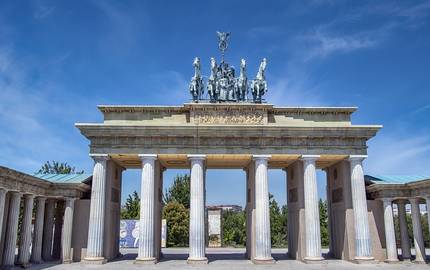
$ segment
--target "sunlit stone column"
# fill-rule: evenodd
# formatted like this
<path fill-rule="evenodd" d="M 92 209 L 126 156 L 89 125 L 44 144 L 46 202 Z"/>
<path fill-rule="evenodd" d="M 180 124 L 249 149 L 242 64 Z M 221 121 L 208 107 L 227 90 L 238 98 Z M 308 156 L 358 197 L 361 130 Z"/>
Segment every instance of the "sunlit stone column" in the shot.
<path fill-rule="evenodd" d="M 140 215 L 139 245 L 138 254 L 136 261 L 138 263 L 156 263 L 156 260 L 154 250 L 154 242 L 155 216 L 154 212 L 155 202 L 155 161 L 158 155 L 146 154 L 144 155 L 139 155 L 142 161 L 141 190 Z"/>
<path fill-rule="evenodd" d="M 65 263 L 71 263 L 72 261 L 71 246 L 72 237 L 73 219 L 74 212 L 75 198 L 65 198 L 65 203 L 64 216 L 62 232 L 62 262 Z"/>
<path fill-rule="evenodd" d="M 30 194 L 26 194 L 24 197 L 24 202 L 23 217 L 20 232 L 20 238 L 19 245 L 18 258 L 17 263 L 25 267 L 29 266 L 30 254 L 31 236 L 32 222 L 32 218 L 34 199 L 34 195 Z"/>
<path fill-rule="evenodd" d="M 386 238 L 386 249 L 387 257 L 386 262 L 390 263 L 397 262 L 398 262 L 398 258 L 396 242 L 394 225 L 392 205 L 392 199 L 390 198 L 383 198 L 384 214 L 385 240 Z"/>
<path fill-rule="evenodd" d="M 305 246 L 306 254 L 304 260 L 308 262 L 314 262 L 323 260 L 321 249 L 320 222 L 319 213 L 318 196 L 316 176 L 316 167 L 315 163 L 319 156 L 317 155 L 303 155 L 301 159 L 303 163 L 304 179 L 304 192 L 305 214 L 305 238 L 306 248 Z"/>
<path fill-rule="evenodd" d="M 52 260 L 52 255 L 53 235 L 54 219 L 55 203 L 55 199 L 48 199 L 45 208 L 44 226 L 43 233 L 42 253 L 42 257 L 44 261 L 47 261 Z"/>
<path fill-rule="evenodd" d="M 415 261 L 413 262 L 420 263 L 424 263 L 425 261 L 425 255 L 424 242 L 421 223 L 421 218 L 419 206 L 419 199 L 417 198 L 411 198 L 409 200 L 411 204 L 412 226 L 413 224 L 413 236 L 415 252 Z"/>
<path fill-rule="evenodd" d="M 190 250 L 188 259 L 188 263 L 207 263 L 207 259 L 205 255 L 205 192 L 204 188 L 205 174 L 205 164 L 206 155 L 188 155 L 188 157 L 191 162 L 191 172 L 190 195 L 190 215 L 189 242 Z"/>
<path fill-rule="evenodd" d="M 19 213 L 20 209 L 21 193 L 13 191 L 14 192 L 10 192 L 9 211 L 7 225 L 7 230 L 5 239 L 5 243 L 3 258 L 3 266 L 8 267 L 14 266 L 15 260 L 15 254 L 17 238 L 18 225 Z"/>
<path fill-rule="evenodd" d="M 33 241 L 31 255 L 31 262 L 36 263 L 41 263 L 42 261 L 42 250 L 43 230 L 45 207 L 46 198 L 44 197 L 37 197 L 36 200 L 36 207 L 35 220 L 33 237 Z"/>
<path fill-rule="evenodd" d="M 255 204 L 256 202 L 255 226 L 256 246 L 254 262 L 257 263 L 272 263 L 274 261 L 271 255 L 271 243 L 270 220 L 269 198 L 267 169 L 268 165 L 268 159 L 272 156 L 268 155 L 254 155 L 253 160 L 255 163 Z"/>
<path fill-rule="evenodd" d="M 104 236 L 105 203 L 106 187 L 106 170 L 108 155 L 104 154 L 95 154 L 91 156 L 95 162 L 93 172 L 92 187 L 90 207 L 89 225 L 88 234 L 87 253 L 84 260 L 89 263 L 101 264 L 106 262 L 103 252 Z"/>
<path fill-rule="evenodd" d="M 367 156 L 349 156 L 351 179 L 351 192 L 354 216 L 355 232 L 355 245 L 356 249 L 355 260 L 359 262 L 374 260 L 372 256 L 372 251 L 369 226 L 366 195 L 363 169 L 362 162 Z"/>
<path fill-rule="evenodd" d="M 7 212 L 5 208 L 6 204 L 6 196 L 7 190 L 3 189 L 5 188 L 0 188 L 0 261 L 0 265 L 2 265 L 3 253 L 2 239 L 4 238 L 4 235 L 1 235 L 3 232 L 3 226 L 4 220 L 8 219 L 7 218 L 6 213 L 7 215 Z"/>
<path fill-rule="evenodd" d="M 426 199 L 426 203 L 427 217 L 429 228 L 430 231 L 430 196 L 427 196 Z"/>
<path fill-rule="evenodd" d="M 406 201 L 402 200 L 401 201 L 397 201 L 398 212 L 399 222 L 400 231 L 400 235 L 402 254 L 402 259 L 410 259 L 411 255 L 411 250 L 407 224 L 406 217 L 406 210 L 405 205 Z"/>

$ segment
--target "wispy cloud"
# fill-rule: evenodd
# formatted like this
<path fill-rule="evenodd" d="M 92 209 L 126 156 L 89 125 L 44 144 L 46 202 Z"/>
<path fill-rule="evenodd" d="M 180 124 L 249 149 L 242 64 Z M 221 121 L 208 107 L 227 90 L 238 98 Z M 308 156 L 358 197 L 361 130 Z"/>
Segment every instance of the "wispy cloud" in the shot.
<path fill-rule="evenodd" d="M 369 31 L 357 33 L 349 35 L 338 35 L 332 34 L 326 31 L 320 29 L 305 38 L 312 43 L 311 48 L 308 52 L 305 60 L 309 60 L 315 57 L 326 57 L 332 54 L 337 53 L 344 53 L 351 52 L 356 50 L 368 48 L 376 46 L 380 41 L 380 37 L 378 37 L 379 30 L 377 31 Z"/>
<path fill-rule="evenodd" d="M 430 1 L 426 1 L 419 3 L 413 2 L 413 4 L 408 3 L 390 2 L 378 5 L 373 2 L 345 13 L 325 23 L 316 26 L 305 34 L 298 38 L 299 42 L 306 44 L 305 60 L 317 58 L 324 58 L 337 53 L 347 53 L 359 50 L 367 49 L 378 46 L 385 41 L 398 30 L 418 27 L 429 14 L 430 6 Z M 356 27 L 358 22 L 367 23 Z M 373 19 L 375 19 L 375 23 L 368 23 Z"/>
<path fill-rule="evenodd" d="M 79 167 L 85 167 L 86 148 L 78 147 L 76 140 L 71 140 L 74 130 L 72 119 L 84 115 L 82 108 L 86 107 L 85 100 L 63 91 L 62 85 L 45 78 L 35 84 L 29 75 L 36 70 L 31 63 L 23 62 L 13 54 L 13 49 L 0 48 L 0 127 L 2 131 L 0 135 L 0 158 L 2 165 L 10 166 L 17 169 L 29 172 L 35 171 L 44 161 L 53 159 L 69 161 Z M 63 122 L 68 122 L 69 129 L 64 130 Z M 44 71 L 48 71 L 45 66 Z"/>
<path fill-rule="evenodd" d="M 413 135 L 406 137 L 400 136 L 393 132 L 389 134 L 385 133 L 378 134 L 369 144 L 369 157 L 366 163 L 366 171 L 378 174 L 426 174 L 430 173 L 430 138 L 426 135 Z"/>
<path fill-rule="evenodd" d="M 49 16 L 53 13 L 56 8 L 55 6 L 50 6 L 43 4 L 39 1 L 37 1 L 36 4 L 36 6 L 34 11 L 34 15 L 33 15 L 35 19 L 43 19 Z"/>

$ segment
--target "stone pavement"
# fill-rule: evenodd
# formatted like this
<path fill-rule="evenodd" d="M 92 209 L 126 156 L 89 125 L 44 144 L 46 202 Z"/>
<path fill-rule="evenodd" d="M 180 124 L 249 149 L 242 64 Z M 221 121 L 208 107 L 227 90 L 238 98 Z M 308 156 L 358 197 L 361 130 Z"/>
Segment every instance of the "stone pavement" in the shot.
<path fill-rule="evenodd" d="M 184 248 L 170 248 L 163 250 L 164 257 L 157 265 L 146 265 L 134 264 L 134 260 L 137 255 L 137 249 L 124 249 L 120 251 L 125 255 L 115 261 L 110 262 L 104 265 L 91 265 L 79 263 L 67 264 L 50 264 L 34 265 L 27 269 L 35 270 L 42 269 L 55 270 L 84 269 L 93 270 L 104 269 L 121 270 L 144 269 L 188 269 L 192 270 L 203 269 L 208 270 L 212 269 L 216 270 L 245 269 L 265 269 L 280 270 L 291 269 L 295 270 L 308 269 L 322 269 L 326 270 L 347 269 L 357 269 L 361 270 L 372 269 L 407 269 L 411 270 L 422 269 L 429 269 L 429 265 L 421 265 L 408 262 L 403 262 L 396 264 L 379 263 L 364 265 L 359 265 L 344 261 L 328 259 L 325 264 L 306 264 L 302 262 L 290 259 L 285 256 L 287 249 L 273 249 L 273 256 L 276 260 L 276 263 L 272 265 L 255 265 L 244 258 L 245 249 L 241 248 L 207 248 L 208 265 L 189 265 L 185 262 L 188 256 L 188 249 Z M 17 267 L 15 269 L 22 269 Z"/>

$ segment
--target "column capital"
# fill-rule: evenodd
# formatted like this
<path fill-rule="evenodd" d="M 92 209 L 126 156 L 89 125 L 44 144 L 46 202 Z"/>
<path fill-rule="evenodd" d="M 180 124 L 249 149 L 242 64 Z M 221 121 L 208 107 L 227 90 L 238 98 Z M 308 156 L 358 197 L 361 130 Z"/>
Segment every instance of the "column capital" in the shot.
<path fill-rule="evenodd" d="M 47 198 L 43 196 L 37 196 L 35 199 L 38 201 L 45 202 Z"/>
<path fill-rule="evenodd" d="M 415 197 L 414 198 L 410 198 L 408 199 L 411 204 L 419 204 L 419 200 L 421 199 Z"/>
<path fill-rule="evenodd" d="M 394 202 L 398 205 L 403 205 L 407 204 L 407 199 L 399 199 Z"/>
<path fill-rule="evenodd" d="M 95 161 L 97 162 L 101 161 L 105 161 L 109 159 L 110 158 L 108 154 L 92 154 L 88 155 Z"/>
<path fill-rule="evenodd" d="M 0 194 L 5 193 L 9 192 L 8 191 L 6 188 L 2 187 L 0 187 Z"/>
<path fill-rule="evenodd" d="M 319 159 L 320 157 L 320 155 L 301 155 L 301 157 L 299 159 L 303 161 L 315 161 Z"/>
<path fill-rule="evenodd" d="M 252 160 L 269 160 L 272 156 L 270 155 L 252 155 Z"/>
<path fill-rule="evenodd" d="M 392 203 L 394 199 L 392 198 L 385 197 L 383 198 L 378 198 L 376 199 L 385 203 Z"/>
<path fill-rule="evenodd" d="M 350 155 L 347 159 L 348 161 L 353 162 L 361 162 L 369 156 L 366 155 Z"/>
<path fill-rule="evenodd" d="M 22 194 L 24 198 L 33 198 L 33 199 L 37 196 L 35 194 L 29 193 L 26 193 Z"/>
<path fill-rule="evenodd" d="M 190 160 L 206 160 L 207 156 L 208 155 L 202 154 L 189 154 L 191 155 L 187 155 L 187 158 Z"/>
<path fill-rule="evenodd" d="M 71 197 L 64 197 L 64 199 L 67 203 L 68 201 L 73 202 L 75 201 L 79 198 Z"/>
<path fill-rule="evenodd" d="M 142 161 L 147 160 L 156 160 L 158 156 L 156 155 L 158 154 L 139 154 L 138 156 Z"/>

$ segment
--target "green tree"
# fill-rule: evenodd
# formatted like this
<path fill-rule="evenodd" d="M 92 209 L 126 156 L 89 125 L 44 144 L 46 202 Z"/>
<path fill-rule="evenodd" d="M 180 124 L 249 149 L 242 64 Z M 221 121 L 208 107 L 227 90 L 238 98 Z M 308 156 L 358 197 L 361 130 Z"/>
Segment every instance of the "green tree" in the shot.
<path fill-rule="evenodd" d="M 244 246 L 246 242 L 246 221 L 245 212 L 243 211 L 238 212 L 234 211 L 227 210 L 222 212 L 222 236 L 223 234 L 222 243 L 223 246 Z"/>
<path fill-rule="evenodd" d="M 163 209 L 163 218 L 166 219 L 167 227 L 167 247 L 184 247 L 188 246 L 189 240 L 189 211 L 184 205 L 180 203 L 175 201 L 171 201 L 166 204 Z"/>
<path fill-rule="evenodd" d="M 327 201 L 323 201 L 321 198 L 319 201 L 319 212 L 320 220 L 321 240 L 321 245 L 324 247 L 328 247 L 329 245 L 329 239 L 328 224 L 327 205 Z"/>
<path fill-rule="evenodd" d="M 52 161 L 52 164 L 49 160 L 42 165 L 41 169 L 39 169 L 38 173 L 49 174 L 81 174 L 85 172 L 83 170 L 79 171 L 76 171 L 75 167 L 73 167 L 67 164 L 67 162 L 64 162 Z"/>
<path fill-rule="evenodd" d="M 164 203 L 166 204 L 170 202 L 177 202 L 181 204 L 186 208 L 189 209 L 190 207 L 190 176 L 187 174 L 183 175 L 178 175 L 176 176 L 172 185 L 165 193 L 164 196 Z"/>
<path fill-rule="evenodd" d="M 270 218 L 271 236 L 271 240 L 272 246 L 277 247 L 282 247 L 286 246 L 287 242 L 287 236 L 286 231 L 283 224 L 283 219 L 281 211 L 277 202 L 272 194 L 269 194 L 269 200 Z"/>
<path fill-rule="evenodd" d="M 128 197 L 124 206 L 121 210 L 121 219 L 137 219 L 139 218 L 140 210 L 140 199 L 139 194 L 135 190 L 133 193 L 128 195 Z"/>

